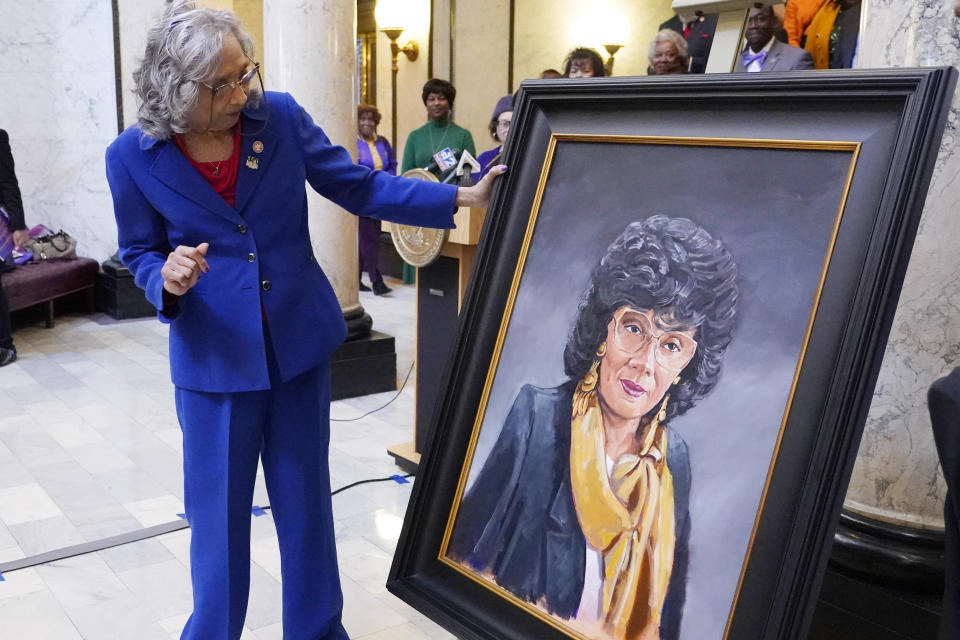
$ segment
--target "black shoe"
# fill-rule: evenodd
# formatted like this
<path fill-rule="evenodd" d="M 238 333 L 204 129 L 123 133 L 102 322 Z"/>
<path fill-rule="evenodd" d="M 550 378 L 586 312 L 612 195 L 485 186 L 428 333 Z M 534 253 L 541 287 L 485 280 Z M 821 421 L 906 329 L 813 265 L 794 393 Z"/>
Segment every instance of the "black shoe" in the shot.
<path fill-rule="evenodd" d="M 15 348 L 0 348 L 0 367 L 8 365 L 16 361 L 17 359 L 17 352 Z"/>
<path fill-rule="evenodd" d="M 371 291 L 371 288 L 365 285 L 361 282 L 359 284 L 359 291 L 363 292 L 367 292 Z"/>
<path fill-rule="evenodd" d="M 393 290 L 384 284 L 383 280 L 373 283 L 373 291 L 375 295 L 380 296 L 390 293 Z"/>

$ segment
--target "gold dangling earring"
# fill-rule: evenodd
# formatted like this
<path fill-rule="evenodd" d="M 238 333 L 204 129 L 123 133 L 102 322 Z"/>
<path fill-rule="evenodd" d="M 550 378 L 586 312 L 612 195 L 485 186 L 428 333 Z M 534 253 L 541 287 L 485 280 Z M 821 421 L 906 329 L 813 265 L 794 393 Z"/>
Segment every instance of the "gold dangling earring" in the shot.
<path fill-rule="evenodd" d="M 590 368 L 578 384 L 573 397 L 573 417 L 580 416 L 585 414 L 591 402 L 598 380 L 598 368 L 606 350 L 606 345 L 604 341 L 598 348 L 596 352 L 596 356 Z"/>
<path fill-rule="evenodd" d="M 653 422 L 652 428 L 655 429 L 659 426 L 666 421 L 666 410 L 669 399 L 669 394 L 667 394 L 664 399 L 658 412 Z"/>
<path fill-rule="evenodd" d="M 666 395 L 657 413 L 644 430 L 643 451 L 648 451 L 653 456 L 654 462 L 658 464 L 662 462 L 665 455 L 665 432 L 666 410 L 670 395 Z"/>
<path fill-rule="evenodd" d="M 604 341 L 598 348 L 596 352 L 596 356 L 590 368 L 581 381 L 578 386 L 578 391 L 582 393 L 590 393 L 595 389 L 598 379 L 598 370 L 601 360 L 605 354 L 606 346 Z"/>

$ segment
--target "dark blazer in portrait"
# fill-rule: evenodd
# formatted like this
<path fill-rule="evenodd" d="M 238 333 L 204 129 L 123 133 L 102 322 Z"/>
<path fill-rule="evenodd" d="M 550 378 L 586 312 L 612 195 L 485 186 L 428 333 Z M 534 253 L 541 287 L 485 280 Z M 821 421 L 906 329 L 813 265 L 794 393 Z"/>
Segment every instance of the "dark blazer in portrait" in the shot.
<path fill-rule="evenodd" d="M 548 390 L 525 384 L 516 398 L 498 438 L 473 486 L 461 502 L 447 553 L 454 559 L 463 561 L 480 573 L 491 572 L 498 584 L 525 601 L 538 604 L 543 603 L 550 613 L 562 618 L 575 617 L 584 586 L 586 540 L 578 522 L 570 480 L 571 409 L 575 380 Z M 667 462 L 674 479 L 676 540 L 673 569 L 661 618 L 661 640 L 677 639 L 685 597 L 690 525 L 689 509 L 690 471 L 687 444 L 668 426 Z"/>
<path fill-rule="evenodd" d="M 803 49 L 775 40 L 773 44 L 761 66 L 760 72 L 800 70 L 814 69 L 814 64 L 810 53 Z M 743 52 L 740 53 L 734 71 L 738 73 L 748 73 L 744 63 Z"/>
<path fill-rule="evenodd" d="M 704 73 L 705 71 L 715 32 L 719 14 L 704 14 L 690 24 L 690 31 L 685 37 L 688 47 L 688 54 L 691 59 L 690 73 Z M 684 30 L 683 23 L 679 16 L 675 15 L 660 25 L 658 30 L 669 29 L 683 35 Z"/>
<path fill-rule="evenodd" d="M 10 230 L 21 230 L 26 228 L 21 195 L 14 168 L 14 162 L 7 132 L 0 128 L 0 203 L 5 209 L 10 217 Z"/>
<path fill-rule="evenodd" d="M 306 185 L 354 214 L 411 225 L 452 228 L 457 187 L 400 178 L 356 164 L 344 147 L 334 145 L 306 112 L 289 94 L 267 92 L 265 102 L 244 108 L 235 205 L 231 207 L 202 177 L 173 141 L 162 141 L 146 135 L 136 126 L 127 129 L 106 150 L 106 168 L 114 203 L 121 259 L 157 310 L 161 321 L 170 323 L 170 366 L 174 385 L 202 392 L 234 392 L 269 389 L 264 328 L 266 324 L 283 381 L 322 365 L 346 336 L 347 330 L 335 292 L 315 258 L 308 230 Z M 164 314 L 162 268 L 169 252 L 178 245 L 195 246 L 209 242 L 206 258 L 210 268 L 180 300 L 172 317 Z"/>

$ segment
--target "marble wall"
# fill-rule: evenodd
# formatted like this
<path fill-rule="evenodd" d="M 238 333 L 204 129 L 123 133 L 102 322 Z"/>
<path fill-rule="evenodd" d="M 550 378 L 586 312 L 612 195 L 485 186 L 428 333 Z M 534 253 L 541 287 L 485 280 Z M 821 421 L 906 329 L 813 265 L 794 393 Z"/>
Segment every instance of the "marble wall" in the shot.
<path fill-rule="evenodd" d="M 923 527 L 942 528 L 942 506 L 946 491 L 938 466 L 926 404 L 926 392 L 931 383 L 960 364 L 960 230 L 960 188 L 960 156 L 957 152 L 959 98 L 955 97 L 903 288 L 847 498 L 846 507 L 878 518 Z M 960 62 L 960 28 L 953 14 L 954 0 L 864 0 L 861 44 L 857 65 L 862 68 L 956 65 Z"/>
<path fill-rule="evenodd" d="M 117 134 L 113 23 L 111 3 L 100 0 L 46 0 L 39 2 L 0 0 L 0 13 L 3 17 L 0 33 L 0 86 L 4 87 L 0 105 L 0 127 L 9 133 L 29 227 L 40 222 L 54 229 L 64 228 L 79 240 L 78 252 L 103 261 L 116 250 L 116 233 L 110 196 L 104 174 L 104 150 Z"/>
<path fill-rule="evenodd" d="M 0 68 L 0 85 L 6 88 L 0 104 L 0 127 L 9 132 L 28 225 L 42 223 L 54 229 L 64 228 L 79 240 L 79 253 L 103 261 L 116 251 L 116 229 L 103 158 L 105 149 L 118 132 L 112 3 L 101 0 L 46 0 L 29 4 L 15 0 L 0 0 L 0 15 L 4 16 L 0 37 L 0 54 L 6 62 Z M 143 54 L 147 30 L 167 4 L 166 0 L 118 0 L 121 111 L 124 128 L 137 120 L 132 74 Z M 236 0 L 236 7 L 210 0 L 202 4 L 236 9 L 256 18 L 260 0 Z M 252 25 L 255 37 L 263 32 L 258 23 Z"/>

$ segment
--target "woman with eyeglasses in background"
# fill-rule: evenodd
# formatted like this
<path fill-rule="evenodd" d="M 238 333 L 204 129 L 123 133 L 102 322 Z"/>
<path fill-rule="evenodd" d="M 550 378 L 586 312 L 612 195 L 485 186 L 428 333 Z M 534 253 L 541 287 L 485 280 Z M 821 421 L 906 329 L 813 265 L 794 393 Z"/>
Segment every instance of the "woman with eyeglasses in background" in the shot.
<path fill-rule="evenodd" d="M 475 183 L 487 174 L 490 169 L 499 164 L 503 149 L 510 131 L 513 113 L 513 95 L 507 95 L 500 98 L 496 104 L 488 127 L 492 137 L 499 145 L 495 148 L 486 151 L 480 154 L 477 159 L 482 168 L 480 172 L 472 176 Z"/>
<path fill-rule="evenodd" d="M 241 637 L 249 590 L 250 517 L 258 459 L 262 459 L 283 564 L 283 631 L 285 639 L 346 640 L 341 620 L 342 599 L 335 550 L 328 464 L 330 383 L 329 356 L 347 334 L 337 297 L 315 258 L 308 233 L 305 183 L 351 213 L 417 226 L 452 227 L 456 206 L 485 206 L 493 177 L 469 188 L 402 179 L 355 164 L 346 150 L 334 145 L 288 93 L 263 93 L 251 39 L 233 13 L 199 7 L 192 1 L 177 0 L 148 33 L 145 55 L 135 77 L 139 102 L 138 121 L 111 144 L 106 153 L 107 176 L 113 196 L 121 258 L 169 328 L 170 364 L 183 440 L 185 508 L 191 531 L 191 574 L 194 608 L 180 638 L 187 640 L 235 640 Z"/>

